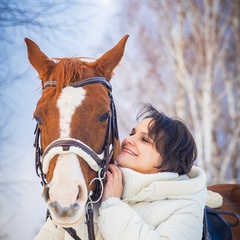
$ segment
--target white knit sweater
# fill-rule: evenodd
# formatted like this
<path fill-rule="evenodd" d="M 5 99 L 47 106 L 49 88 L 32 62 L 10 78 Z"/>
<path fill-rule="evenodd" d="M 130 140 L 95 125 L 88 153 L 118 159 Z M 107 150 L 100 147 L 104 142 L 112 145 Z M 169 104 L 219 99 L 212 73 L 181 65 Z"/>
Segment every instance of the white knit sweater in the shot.
<path fill-rule="evenodd" d="M 123 200 L 115 198 L 109 198 L 103 202 L 99 211 L 98 226 L 105 240 L 156 240 L 161 239 L 184 240 L 188 239 L 190 240 L 201 239 L 202 235 L 202 228 L 203 210 L 205 206 L 207 190 L 205 185 L 206 181 L 205 173 L 199 168 L 193 167 L 189 175 L 179 175 L 175 173 L 158 173 L 149 175 L 138 173 L 129 169 L 122 169 L 124 183 Z"/>
<path fill-rule="evenodd" d="M 143 174 L 132 170 L 127 168 L 121 168 L 121 169 L 123 176 L 123 189 L 122 198 L 127 200 L 132 198 L 138 195 L 141 191 L 147 187 L 152 183 L 158 181 L 171 181 L 175 180 L 180 176 L 176 173 L 168 172 L 161 172 L 153 174 Z M 165 183 L 164 186 L 162 187 L 165 187 Z"/>

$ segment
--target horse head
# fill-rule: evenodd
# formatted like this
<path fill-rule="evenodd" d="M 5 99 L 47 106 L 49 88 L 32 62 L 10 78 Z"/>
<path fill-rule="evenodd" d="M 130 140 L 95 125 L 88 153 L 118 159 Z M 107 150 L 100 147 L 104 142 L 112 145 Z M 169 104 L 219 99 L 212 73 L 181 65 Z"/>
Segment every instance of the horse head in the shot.
<path fill-rule="evenodd" d="M 102 193 L 103 189 L 104 170 L 105 172 L 109 164 L 107 158 L 113 159 L 117 153 L 119 148 L 119 144 L 117 133 L 116 118 L 113 99 L 111 93 L 111 86 L 109 82 L 113 74 L 113 71 L 120 61 L 123 55 L 128 34 L 119 41 L 117 45 L 97 59 L 91 62 L 75 58 L 50 59 L 42 52 L 36 43 L 29 39 L 25 39 L 27 47 L 29 61 L 36 70 L 38 72 L 42 87 L 42 94 L 36 106 L 34 113 L 34 117 L 37 122 L 35 146 L 36 148 L 36 161 L 37 173 L 40 172 L 44 186 L 43 195 L 53 220 L 57 224 L 66 227 L 72 226 L 83 219 L 84 214 L 87 202 L 92 199 L 97 187 Z M 101 194 L 97 198 L 99 200 Z"/>

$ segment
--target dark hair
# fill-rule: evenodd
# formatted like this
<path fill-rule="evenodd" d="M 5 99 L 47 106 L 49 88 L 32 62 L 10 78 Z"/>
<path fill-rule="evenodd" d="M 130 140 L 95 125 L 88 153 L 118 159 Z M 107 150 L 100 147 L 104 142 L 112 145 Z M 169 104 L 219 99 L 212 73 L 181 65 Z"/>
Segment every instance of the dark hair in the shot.
<path fill-rule="evenodd" d="M 147 118 L 153 118 L 150 122 L 148 128 L 150 137 L 154 140 L 154 146 L 159 153 L 162 158 L 162 162 L 157 168 L 165 172 L 175 172 L 181 175 L 184 174 L 189 173 L 194 162 L 197 156 L 197 149 L 195 141 L 192 135 L 184 123 L 180 119 L 176 118 L 169 118 L 163 113 L 158 112 L 151 104 L 145 104 L 139 112 L 137 116 L 137 120 L 142 117 Z"/>

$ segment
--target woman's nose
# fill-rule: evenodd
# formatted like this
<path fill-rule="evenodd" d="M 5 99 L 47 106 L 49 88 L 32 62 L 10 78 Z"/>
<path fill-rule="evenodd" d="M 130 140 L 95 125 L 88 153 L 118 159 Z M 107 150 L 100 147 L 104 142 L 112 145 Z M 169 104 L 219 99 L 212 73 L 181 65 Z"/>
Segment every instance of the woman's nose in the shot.
<path fill-rule="evenodd" d="M 134 145 L 135 143 L 134 136 L 132 135 L 127 137 L 126 137 L 123 142 L 124 145 L 129 144 Z"/>

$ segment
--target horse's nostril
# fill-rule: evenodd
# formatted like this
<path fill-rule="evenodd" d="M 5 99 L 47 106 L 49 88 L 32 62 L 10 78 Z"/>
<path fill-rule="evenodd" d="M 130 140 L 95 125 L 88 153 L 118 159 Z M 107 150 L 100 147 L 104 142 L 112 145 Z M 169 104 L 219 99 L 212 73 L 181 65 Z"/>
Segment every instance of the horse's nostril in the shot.
<path fill-rule="evenodd" d="M 71 208 L 74 209 L 78 209 L 79 208 L 79 204 L 77 203 L 75 203 L 71 205 Z"/>
<path fill-rule="evenodd" d="M 43 190 L 42 196 L 46 202 L 50 199 L 49 192 L 49 187 L 45 186 Z"/>
<path fill-rule="evenodd" d="M 77 201 L 80 197 L 81 189 L 80 185 L 78 185 L 78 189 L 79 189 L 76 199 Z"/>

